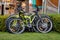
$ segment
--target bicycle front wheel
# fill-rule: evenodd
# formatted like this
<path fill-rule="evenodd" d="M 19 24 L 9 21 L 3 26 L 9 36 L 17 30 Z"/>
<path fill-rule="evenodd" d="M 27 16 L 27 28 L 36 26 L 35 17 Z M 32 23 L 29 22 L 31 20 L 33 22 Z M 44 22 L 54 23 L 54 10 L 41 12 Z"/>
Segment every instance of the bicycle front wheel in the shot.
<path fill-rule="evenodd" d="M 7 27 L 8 31 L 15 34 L 18 33 L 22 33 L 25 29 L 24 23 L 21 19 L 15 18 L 11 19 L 11 17 Z"/>

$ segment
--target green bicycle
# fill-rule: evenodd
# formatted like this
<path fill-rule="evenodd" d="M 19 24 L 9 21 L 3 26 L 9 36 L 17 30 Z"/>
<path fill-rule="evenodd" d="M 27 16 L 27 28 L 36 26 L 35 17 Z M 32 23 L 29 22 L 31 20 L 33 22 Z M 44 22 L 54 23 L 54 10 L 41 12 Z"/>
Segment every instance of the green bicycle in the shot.
<path fill-rule="evenodd" d="M 22 7 L 18 5 L 19 7 L 17 7 L 17 9 L 18 13 L 10 16 L 8 18 L 6 21 L 6 27 L 8 31 L 9 32 L 13 33 L 17 34 L 15 33 L 20 33 L 24 32 L 24 31 L 26 27 L 34 29 L 34 31 L 43 33 L 47 33 L 47 32 L 51 31 L 52 27 L 52 22 L 51 20 L 48 16 L 44 15 L 40 15 L 39 17 L 38 13 L 39 9 L 38 11 L 38 6 L 36 11 L 29 12 L 31 13 L 24 12 L 22 8 L 20 8 Z"/>
<path fill-rule="evenodd" d="M 23 11 L 20 11 L 19 14 L 15 14 L 10 16 L 6 21 L 6 26 L 9 32 L 16 33 L 22 33 L 25 29 L 25 27 L 32 28 L 34 28 L 35 32 L 36 30 L 34 27 L 36 26 L 35 22 L 36 23 L 38 19 L 36 14 L 33 12 L 28 15 L 28 13 L 24 13 Z M 33 13 L 33 14 L 32 15 L 32 13 Z"/>

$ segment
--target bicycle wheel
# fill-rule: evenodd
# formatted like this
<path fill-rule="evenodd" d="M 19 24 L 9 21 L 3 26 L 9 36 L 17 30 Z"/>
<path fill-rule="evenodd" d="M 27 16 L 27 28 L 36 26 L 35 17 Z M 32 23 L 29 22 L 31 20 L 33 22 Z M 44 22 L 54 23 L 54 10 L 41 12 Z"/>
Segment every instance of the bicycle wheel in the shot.
<path fill-rule="evenodd" d="M 41 19 L 38 20 L 37 22 L 37 25 L 36 25 L 37 27 L 36 27 L 39 32 L 41 32 L 41 33 L 47 33 L 50 32 L 52 30 L 52 27 L 53 25 L 52 25 L 52 22 L 51 19 L 48 16 L 45 15 L 45 16 L 41 16 Z M 42 20 L 42 21 L 41 21 Z"/>
<path fill-rule="evenodd" d="M 22 33 L 25 29 L 24 22 L 20 19 L 14 18 L 10 18 L 8 22 L 6 23 L 9 24 L 5 26 L 7 26 L 7 30 L 12 33 L 16 34 L 17 33 Z"/>

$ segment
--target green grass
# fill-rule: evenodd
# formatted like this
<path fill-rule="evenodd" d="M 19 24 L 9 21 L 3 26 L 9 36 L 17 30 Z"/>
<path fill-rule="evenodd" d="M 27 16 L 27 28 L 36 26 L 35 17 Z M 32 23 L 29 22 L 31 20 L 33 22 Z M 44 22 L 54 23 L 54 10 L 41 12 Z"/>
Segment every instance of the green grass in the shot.
<path fill-rule="evenodd" d="M 0 40 L 60 40 L 60 34 L 56 32 L 53 32 L 52 30 L 52 32 L 45 34 L 33 32 L 28 32 L 20 34 L 13 34 L 6 32 L 0 32 Z"/>

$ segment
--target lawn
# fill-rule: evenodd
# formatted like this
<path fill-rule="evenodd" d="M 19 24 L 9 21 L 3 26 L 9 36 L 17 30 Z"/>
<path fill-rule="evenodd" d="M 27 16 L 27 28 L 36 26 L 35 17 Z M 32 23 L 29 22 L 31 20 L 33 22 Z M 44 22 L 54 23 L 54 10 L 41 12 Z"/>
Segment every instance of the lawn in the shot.
<path fill-rule="evenodd" d="M 0 32 L 0 40 L 60 40 L 60 33 L 54 32 L 52 30 L 52 32 L 45 34 L 33 32 L 27 32 L 20 34 L 13 34 L 6 32 Z"/>

